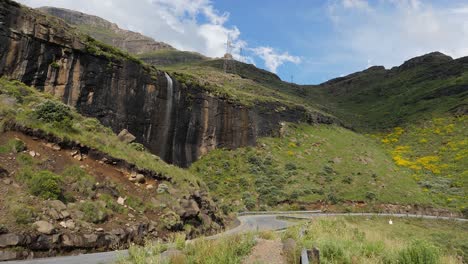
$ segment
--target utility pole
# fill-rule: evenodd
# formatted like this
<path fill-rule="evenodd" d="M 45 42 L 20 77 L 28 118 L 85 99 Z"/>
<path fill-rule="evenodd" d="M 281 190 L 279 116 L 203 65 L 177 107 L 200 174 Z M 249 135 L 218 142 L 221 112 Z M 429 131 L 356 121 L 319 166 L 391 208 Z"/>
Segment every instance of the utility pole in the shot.
<path fill-rule="evenodd" d="M 231 40 L 230 36 L 229 35 L 226 44 L 226 52 L 223 59 L 224 59 L 224 63 L 223 68 L 225 73 L 227 73 L 230 71 L 232 72 L 230 73 L 236 74 L 235 65 L 234 59 L 232 53 L 234 47 Z"/>

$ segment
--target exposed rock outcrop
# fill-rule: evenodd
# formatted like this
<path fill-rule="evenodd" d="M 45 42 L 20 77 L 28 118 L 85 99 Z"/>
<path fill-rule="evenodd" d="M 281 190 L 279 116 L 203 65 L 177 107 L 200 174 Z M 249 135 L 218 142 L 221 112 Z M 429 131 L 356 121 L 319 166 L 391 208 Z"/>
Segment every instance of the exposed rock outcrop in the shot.
<path fill-rule="evenodd" d="M 137 141 L 144 144 L 149 150 L 166 161 L 182 166 L 187 166 L 207 152 L 218 147 L 233 148 L 255 144 L 258 136 L 277 135 L 280 121 L 332 123 L 334 119 L 319 113 L 312 113 L 301 107 L 286 107 L 282 104 L 260 103 L 252 107 L 247 107 L 229 100 L 213 96 L 201 86 L 181 83 L 167 74 L 140 64 L 134 60 L 118 59 L 94 51 L 95 47 L 90 46 L 76 30 L 57 18 L 48 16 L 35 10 L 17 6 L 9 1 L 0 1 L 0 20 L 4 21 L 0 26 L 0 75 L 16 79 L 61 98 L 63 102 L 76 107 L 82 114 L 98 118 L 103 124 L 110 127 L 117 133 L 125 129 L 135 136 Z"/>

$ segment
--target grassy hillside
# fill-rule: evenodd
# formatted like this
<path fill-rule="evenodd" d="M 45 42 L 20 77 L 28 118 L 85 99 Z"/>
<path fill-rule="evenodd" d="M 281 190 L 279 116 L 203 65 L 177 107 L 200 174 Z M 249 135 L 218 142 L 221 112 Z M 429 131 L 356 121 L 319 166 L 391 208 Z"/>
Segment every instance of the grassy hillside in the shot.
<path fill-rule="evenodd" d="M 212 192 L 224 205 L 225 210 L 261 209 L 282 207 L 297 209 L 301 205 L 306 206 L 313 203 L 322 201 L 331 204 L 344 204 L 348 200 L 365 202 L 369 204 L 390 203 L 440 205 L 418 185 L 410 169 L 396 166 L 390 155 L 377 140 L 340 127 L 321 125 L 316 126 L 288 124 L 281 138 L 262 138 L 256 148 L 241 148 L 233 151 L 221 150 L 213 151 L 191 166 L 190 171 L 205 181 Z"/>
<path fill-rule="evenodd" d="M 347 124 L 361 131 L 374 131 L 403 125 L 421 120 L 439 116 L 444 116 L 450 112 L 457 112 L 466 113 L 468 104 L 468 58 L 461 58 L 456 60 L 439 53 L 431 53 L 411 60 L 398 67 L 388 70 L 378 67 L 374 67 L 364 71 L 330 81 L 319 86 L 307 87 L 310 100 L 322 103 L 328 110 Z"/>
<path fill-rule="evenodd" d="M 381 133 L 376 136 L 388 150 L 391 155 L 394 162 L 401 168 L 410 168 L 412 176 L 418 183 L 425 193 L 429 193 L 434 201 L 438 204 L 445 205 L 461 209 L 468 208 L 468 201 L 467 197 L 468 189 L 468 116 L 465 115 L 457 117 L 449 116 L 441 118 L 436 118 L 425 121 L 413 123 L 403 127 L 397 127 L 387 133 Z"/>

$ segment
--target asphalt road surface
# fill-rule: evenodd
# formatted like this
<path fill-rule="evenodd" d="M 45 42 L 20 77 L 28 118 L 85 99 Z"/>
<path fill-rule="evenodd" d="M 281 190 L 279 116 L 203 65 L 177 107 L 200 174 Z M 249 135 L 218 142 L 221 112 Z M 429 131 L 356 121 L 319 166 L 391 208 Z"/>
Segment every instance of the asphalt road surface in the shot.
<path fill-rule="evenodd" d="M 468 221 L 468 219 L 453 218 L 447 217 L 441 217 L 424 215 L 402 214 L 385 214 L 363 213 L 354 213 L 346 214 L 298 212 L 289 215 L 287 212 L 272 212 L 270 214 L 264 212 L 259 215 L 244 215 L 238 217 L 240 224 L 234 228 L 213 236 L 207 237 L 207 239 L 215 239 L 223 236 L 248 232 L 251 231 L 271 231 L 284 229 L 297 223 L 289 221 L 285 219 L 278 219 L 278 215 L 287 218 L 309 220 L 315 217 L 326 216 L 378 216 L 398 218 L 399 217 L 408 217 L 430 219 L 439 219 L 461 221 Z M 36 259 L 20 261 L 16 261 L 0 262 L 3 264 L 104 264 L 113 263 L 120 258 L 129 255 L 125 249 L 121 251 L 113 251 L 109 252 L 85 254 L 74 256 L 69 256 L 40 259 Z"/>

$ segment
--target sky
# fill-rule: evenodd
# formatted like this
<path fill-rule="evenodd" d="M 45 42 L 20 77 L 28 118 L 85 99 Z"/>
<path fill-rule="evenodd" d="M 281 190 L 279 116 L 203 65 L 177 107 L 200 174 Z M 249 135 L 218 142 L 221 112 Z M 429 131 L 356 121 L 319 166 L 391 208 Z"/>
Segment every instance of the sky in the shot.
<path fill-rule="evenodd" d="M 228 38 L 232 44 L 232 52 L 236 59 L 276 73 L 284 80 L 302 84 L 316 84 L 377 65 L 382 65 L 388 68 L 400 65 L 406 60 L 437 50 L 455 58 L 468 56 L 468 0 L 267 0 L 74 0 L 18 0 L 22 3 L 32 7 L 49 6 L 63 7 L 102 17 L 117 24 L 122 28 L 139 32 L 160 41 L 168 43 L 178 49 L 198 52 L 211 57 L 220 57 L 224 55 Z"/>

